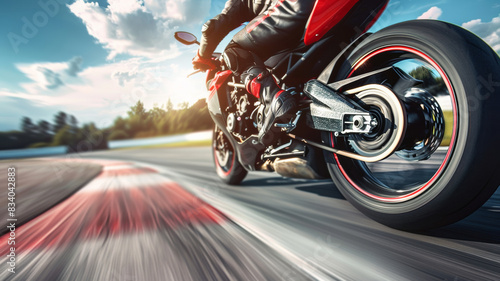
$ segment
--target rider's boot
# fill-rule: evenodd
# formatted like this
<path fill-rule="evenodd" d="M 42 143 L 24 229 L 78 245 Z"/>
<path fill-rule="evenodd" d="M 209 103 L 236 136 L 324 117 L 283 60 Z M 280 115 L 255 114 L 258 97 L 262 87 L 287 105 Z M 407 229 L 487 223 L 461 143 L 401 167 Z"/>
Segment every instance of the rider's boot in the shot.
<path fill-rule="evenodd" d="M 279 87 L 271 74 L 266 71 L 261 71 L 257 74 L 255 73 L 262 69 L 256 67 L 250 69 L 244 74 L 242 74 L 248 92 L 260 99 L 260 100 L 264 105 L 264 120 L 261 127 L 259 129 L 259 142 L 267 146 L 276 141 L 279 135 L 279 128 L 274 127 L 275 122 L 288 122 L 293 117 L 294 111 L 297 107 L 299 95 L 298 93 L 292 90 L 284 90 Z"/>

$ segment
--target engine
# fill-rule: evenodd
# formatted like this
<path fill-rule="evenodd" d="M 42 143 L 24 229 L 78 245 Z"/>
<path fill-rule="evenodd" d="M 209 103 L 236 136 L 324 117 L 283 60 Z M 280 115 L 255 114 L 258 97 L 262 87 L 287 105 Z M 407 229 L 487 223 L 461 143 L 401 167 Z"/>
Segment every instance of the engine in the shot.
<path fill-rule="evenodd" d="M 258 112 L 260 107 L 260 103 L 257 98 L 248 94 L 245 90 L 236 88 L 230 93 L 231 103 L 233 105 L 228 108 L 227 127 L 228 131 L 234 135 L 234 136 L 243 140 L 258 132 L 258 124 L 262 121 L 259 121 L 259 116 Z"/>

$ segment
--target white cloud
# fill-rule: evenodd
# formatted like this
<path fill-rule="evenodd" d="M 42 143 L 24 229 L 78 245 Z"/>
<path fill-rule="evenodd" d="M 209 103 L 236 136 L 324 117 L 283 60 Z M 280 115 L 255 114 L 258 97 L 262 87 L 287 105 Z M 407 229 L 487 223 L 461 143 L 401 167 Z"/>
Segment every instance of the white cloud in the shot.
<path fill-rule="evenodd" d="M 112 59 L 119 54 L 126 54 L 151 58 L 160 56 L 171 55 L 175 52 L 173 35 L 180 25 L 195 24 L 200 27 L 203 21 L 208 15 L 211 0 L 144 0 L 109 0 L 106 8 L 100 7 L 98 3 L 92 3 L 78 0 L 72 4 L 68 6 L 72 13 L 81 18 L 87 28 L 89 34 L 97 39 L 104 47 L 110 51 L 108 58 Z"/>
<path fill-rule="evenodd" d="M 500 15 L 492 19 L 491 22 L 484 22 L 480 19 L 476 19 L 462 24 L 462 28 L 463 27 L 478 35 L 480 37 L 492 47 L 495 51 L 500 53 Z"/>
<path fill-rule="evenodd" d="M 123 14 L 127 14 L 132 13 L 138 10 L 140 10 L 144 11 L 146 10 L 142 7 L 141 2 L 134 0 L 108 0 L 109 6 L 108 10 L 112 13 Z"/>
<path fill-rule="evenodd" d="M 51 116 L 61 110 L 73 115 L 82 123 L 94 121 L 99 126 L 109 126 L 115 117 L 126 114 L 127 110 L 140 99 L 148 109 L 155 104 L 165 104 L 170 97 L 174 105 L 186 102 L 192 103 L 206 96 L 205 83 L 203 75 L 197 75 L 187 80 L 187 74 L 192 72 L 191 60 L 196 47 L 179 46 L 172 35 L 182 26 L 184 30 L 200 30 L 201 26 L 208 16 L 211 0 L 108 0 L 108 4 L 105 8 L 87 0 L 77 0 L 68 6 L 72 13 L 81 19 L 85 25 L 89 34 L 109 52 L 108 59 L 113 59 L 119 54 L 131 55 L 133 58 L 92 67 L 82 68 L 82 58 L 76 57 L 66 62 L 42 62 L 19 64 L 15 65 L 30 81 L 19 85 L 22 90 L 0 89 L 0 104 L 9 105 L 11 120 L 19 120 L 23 116 L 28 116 L 35 120 L 42 118 L 50 121 Z M 7 125 L 0 122 L 0 130 Z"/>
<path fill-rule="evenodd" d="M 46 81 L 45 87 L 48 89 L 55 89 L 64 84 L 61 79 L 59 74 L 47 68 L 42 67 L 38 67 L 40 68 L 37 68 L 37 71 L 41 72 L 44 77 Z"/>
<path fill-rule="evenodd" d="M 164 18 L 168 18 L 175 19 L 180 21 L 184 24 L 197 24 L 207 16 L 211 5 L 211 0 L 144 0 L 144 5 L 147 9 L 153 13 L 155 17 Z"/>
<path fill-rule="evenodd" d="M 49 90 L 54 90 L 64 85 L 66 80 L 75 80 L 81 70 L 81 65 L 83 61 L 81 57 L 75 57 L 67 62 L 61 62 L 55 63 L 49 62 L 26 64 L 17 64 L 16 67 L 29 78 L 32 82 L 21 84 L 21 85 L 28 93 Z"/>
<path fill-rule="evenodd" d="M 100 127 L 109 126 L 117 116 L 125 115 L 128 109 L 139 100 L 145 103 L 146 108 L 151 108 L 155 105 L 165 104 L 170 97 L 174 105 L 187 101 L 191 104 L 201 98 L 207 97 L 203 74 L 189 78 L 185 77 L 192 71 L 191 54 L 185 54 L 174 62 L 170 59 L 161 61 L 157 58 L 155 59 L 135 58 L 94 67 L 89 67 L 81 70 L 76 78 L 67 74 L 68 62 L 46 63 L 38 63 L 18 65 L 19 69 L 27 75 L 32 81 L 21 85 L 24 91 L 18 92 L 0 89 L 0 104 L 24 105 L 25 108 L 36 108 L 36 110 L 27 111 L 21 107 L 17 108 L 18 120 L 23 116 L 28 116 L 35 119 L 45 116 L 50 116 L 61 110 L 76 116 L 81 123 L 94 121 Z M 39 68 L 47 69 L 58 75 L 64 85 L 48 90 L 45 74 Z"/>
<path fill-rule="evenodd" d="M 68 69 L 67 67 L 66 73 L 71 76 L 76 77 L 78 73 L 82 71 L 81 67 L 83 60 L 81 57 L 74 57 L 67 63 L 68 65 Z"/>
<path fill-rule="evenodd" d="M 112 74 L 112 78 L 117 79 L 120 86 L 125 86 L 125 83 L 129 82 L 137 77 L 137 72 L 133 71 L 118 71 Z"/>
<path fill-rule="evenodd" d="M 421 16 L 418 17 L 418 19 L 438 19 L 442 14 L 442 10 L 439 8 L 435 6 L 432 7 L 421 15 Z"/>

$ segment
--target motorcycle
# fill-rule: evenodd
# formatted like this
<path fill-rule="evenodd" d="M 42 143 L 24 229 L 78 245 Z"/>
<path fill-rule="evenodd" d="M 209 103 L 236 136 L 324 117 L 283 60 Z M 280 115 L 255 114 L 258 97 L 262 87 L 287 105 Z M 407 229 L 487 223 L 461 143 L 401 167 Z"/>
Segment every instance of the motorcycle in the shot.
<path fill-rule="evenodd" d="M 340 36 L 335 14 L 349 12 L 324 9 L 312 12 L 301 46 L 272 57 L 265 62 L 269 71 L 282 88 L 294 87 L 303 96 L 294 116 L 287 122 L 274 124 L 277 141 L 265 148 L 258 140 L 257 135 L 264 118 L 264 105 L 247 91 L 236 75 L 229 70 L 220 58 L 216 71 L 208 71 L 209 93 L 207 102 L 210 114 L 215 123 L 212 148 L 217 175 L 227 184 L 238 185 L 250 171 L 272 171 L 286 177 L 317 179 L 331 178 L 334 184 L 348 201 L 367 216 L 385 225 L 402 230 L 417 231 L 439 227 L 459 221 L 474 212 L 488 200 L 500 184 L 500 150 L 497 145 L 500 138 L 500 58 L 481 38 L 458 26 L 437 20 L 415 20 L 395 24 L 372 34 L 354 28 L 347 36 Z M 194 35 L 186 32 L 176 32 L 176 39 L 186 45 L 199 43 Z M 347 34 L 344 25 L 341 34 Z"/>

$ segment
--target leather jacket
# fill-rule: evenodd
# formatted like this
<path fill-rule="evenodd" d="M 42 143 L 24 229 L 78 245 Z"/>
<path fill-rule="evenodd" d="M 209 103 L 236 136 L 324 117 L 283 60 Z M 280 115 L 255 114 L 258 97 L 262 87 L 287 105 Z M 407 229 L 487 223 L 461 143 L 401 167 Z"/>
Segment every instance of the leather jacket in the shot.
<path fill-rule="evenodd" d="M 200 57 L 209 58 L 217 46 L 228 33 L 238 27 L 243 23 L 248 22 L 245 28 L 236 34 L 233 38 L 233 42 L 239 45 L 243 48 L 253 52 L 262 57 L 266 57 L 281 49 L 285 49 L 291 44 L 295 44 L 302 38 L 306 24 L 315 2 L 315 0 L 228 0 L 222 12 L 218 15 L 205 23 L 202 29 L 202 36 L 199 51 Z"/>

